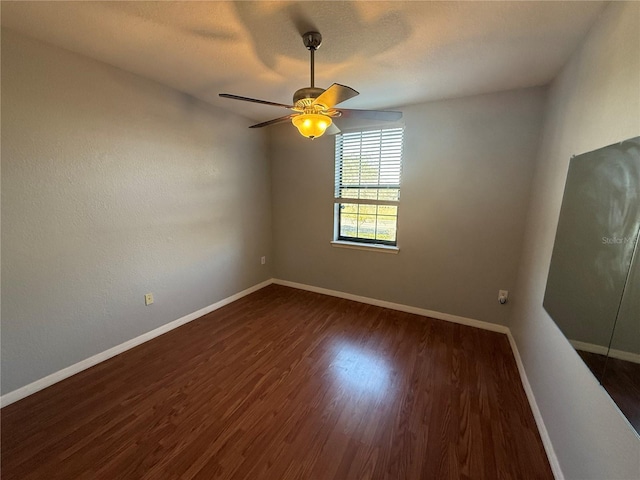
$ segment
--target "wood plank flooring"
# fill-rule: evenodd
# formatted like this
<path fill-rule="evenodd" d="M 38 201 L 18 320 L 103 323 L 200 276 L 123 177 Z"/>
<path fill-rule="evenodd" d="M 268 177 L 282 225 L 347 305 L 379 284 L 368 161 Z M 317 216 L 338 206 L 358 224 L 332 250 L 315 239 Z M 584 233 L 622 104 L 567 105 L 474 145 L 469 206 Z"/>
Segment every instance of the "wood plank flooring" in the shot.
<path fill-rule="evenodd" d="M 273 285 L 2 409 L 1 472 L 3 480 L 66 479 L 308 479 L 312 480 L 385 479 L 553 479 L 552 474 L 505 335 L 276 285 Z"/>

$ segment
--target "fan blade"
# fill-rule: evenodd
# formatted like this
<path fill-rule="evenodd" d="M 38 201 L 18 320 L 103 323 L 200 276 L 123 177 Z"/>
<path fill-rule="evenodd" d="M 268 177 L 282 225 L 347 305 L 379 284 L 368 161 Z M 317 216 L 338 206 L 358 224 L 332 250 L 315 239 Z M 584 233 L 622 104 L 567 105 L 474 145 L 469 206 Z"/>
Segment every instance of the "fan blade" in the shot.
<path fill-rule="evenodd" d="M 293 117 L 297 116 L 299 114 L 292 114 L 287 116 L 278 118 L 257 124 L 251 126 L 248 128 L 259 128 L 276 124 L 283 123 L 290 121 Z"/>
<path fill-rule="evenodd" d="M 282 107 L 291 109 L 293 105 L 288 105 L 267 101 L 240 96 L 235 95 L 231 94 L 222 93 L 218 96 L 225 98 L 250 102 L 268 105 Z"/>
<path fill-rule="evenodd" d="M 324 105 L 328 108 L 330 108 L 360 94 L 358 92 L 350 87 L 335 83 L 328 88 L 318 97 L 314 100 L 313 104 L 320 104 Z"/>
<path fill-rule="evenodd" d="M 350 119 L 376 120 L 385 121 L 396 121 L 401 119 L 403 115 L 402 112 L 396 111 L 361 110 L 351 109 L 336 109 L 341 112 L 341 118 Z"/>
<path fill-rule="evenodd" d="M 325 134 L 328 135 L 335 135 L 341 133 L 341 130 L 337 127 L 335 123 L 333 123 L 326 129 Z"/>

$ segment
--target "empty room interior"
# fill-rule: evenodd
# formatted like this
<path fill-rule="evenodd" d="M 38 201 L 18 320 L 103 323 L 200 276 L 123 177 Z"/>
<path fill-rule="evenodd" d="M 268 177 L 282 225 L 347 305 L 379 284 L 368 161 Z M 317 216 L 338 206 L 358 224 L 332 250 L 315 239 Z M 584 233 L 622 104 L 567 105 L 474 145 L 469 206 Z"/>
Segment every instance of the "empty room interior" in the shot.
<path fill-rule="evenodd" d="M 1 1 L 1 475 L 3 479 L 488 479 L 640 479 L 640 2 L 567 1 L 519 2 L 397 1 L 286 2 L 282 1 L 28 2 Z"/>

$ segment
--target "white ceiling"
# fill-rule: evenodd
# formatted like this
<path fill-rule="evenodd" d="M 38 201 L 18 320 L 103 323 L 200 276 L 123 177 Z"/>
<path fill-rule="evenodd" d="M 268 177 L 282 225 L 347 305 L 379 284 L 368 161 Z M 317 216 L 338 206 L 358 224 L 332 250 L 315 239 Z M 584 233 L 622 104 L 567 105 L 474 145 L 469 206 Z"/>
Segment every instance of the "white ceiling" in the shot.
<path fill-rule="evenodd" d="M 96 2 L 1 2 L 2 25 L 55 45 L 74 51 L 168 85 L 216 106 L 261 122 L 284 113 L 273 107 L 219 98 L 218 93 L 224 92 L 289 104 L 294 91 L 309 85 L 309 55 L 299 35 L 316 28 L 325 38 L 316 55 L 316 85 L 326 88 L 335 81 L 355 88 L 362 94 L 340 105 L 346 108 L 391 108 L 414 103 L 546 84 L 555 77 L 603 9 L 605 2 L 594 1 L 494 2 L 434 2 L 424 1 L 388 2 L 369 1 L 337 2 L 226 1 Z"/>

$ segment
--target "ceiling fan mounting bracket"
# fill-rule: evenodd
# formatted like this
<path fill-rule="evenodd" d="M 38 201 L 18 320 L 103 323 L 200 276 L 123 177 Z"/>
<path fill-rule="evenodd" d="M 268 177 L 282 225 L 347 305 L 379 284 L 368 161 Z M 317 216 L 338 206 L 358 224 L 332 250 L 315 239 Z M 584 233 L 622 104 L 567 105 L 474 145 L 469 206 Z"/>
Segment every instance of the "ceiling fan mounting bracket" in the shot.
<path fill-rule="evenodd" d="M 313 32 L 308 32 L 303 35 L 303 42 L 306 48 L 310 50 L 317 50 L 320 46 L 322 42 L 322 36 L 319 32 L 315 32 L 311 31 Z"/>

